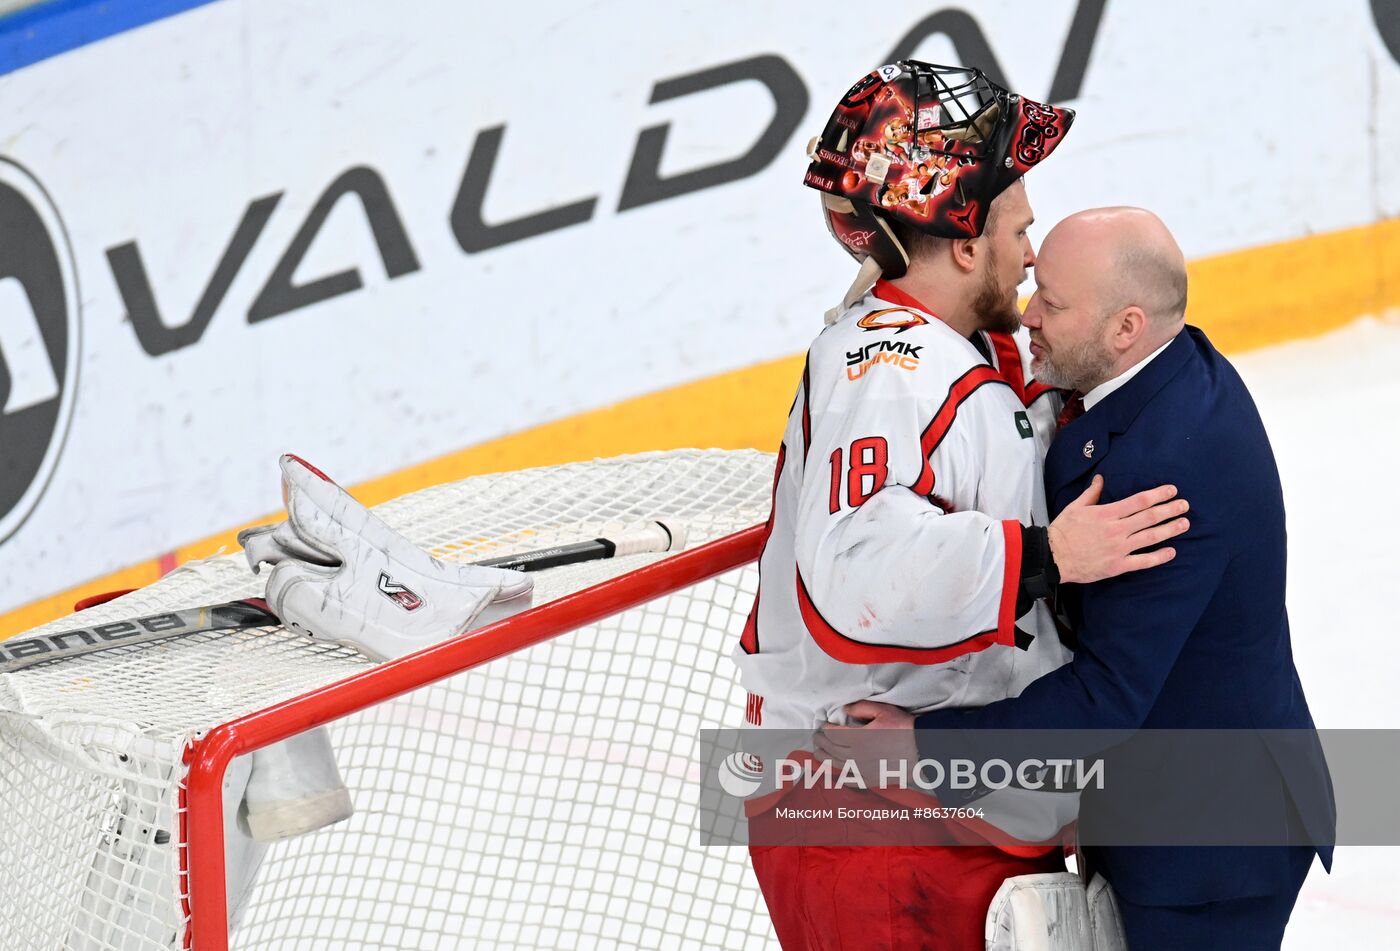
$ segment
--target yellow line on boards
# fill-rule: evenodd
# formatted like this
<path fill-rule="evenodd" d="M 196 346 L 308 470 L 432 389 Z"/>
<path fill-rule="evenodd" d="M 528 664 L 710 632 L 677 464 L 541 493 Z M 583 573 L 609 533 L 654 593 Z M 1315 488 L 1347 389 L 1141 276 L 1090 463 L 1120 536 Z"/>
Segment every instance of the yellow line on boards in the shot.
<path fill-rule="evenodd" d="M 357 498 L 372 505 L 427 486 L 480 474 L 649 450 L 692 447 L 776 449 L 801 371 L 803 357 L 798 354 L 645 395 L 470 447 L 351 487 Z M 1191 261 L 1188 320 L 1205 329 L 1220 350 L 1233 353 L 1328 332 L 1363 316 L 1400 306 L 1400 218 Z M 238 527 L 177 548 L 173 553 L 98 578 L 0 615 L 0 640 L 70 613 L 76 600 L 108 591 L 142 586 L 156 581 L 164 567 L 235 549 Z M 281 516 L 270 515 L 246 524 L 265 523 Z"/>
<path fill-rule="evenodd" d="M 650 450 L 678 448 L 760 448 L 775 451 L 802 372 L 801 355 L 781 359 L 639 397 L 611 406 L 532 428 L 452 453 L 349 488 L 357 499 L 370 506 L 425 487 L 478 474 L 562 463 Z M 98 594 L 151 584 L 161 576 L 163 567 L 238 549 L 235 537 L 240 529 L 281 519 L 277 512 L 178 548 L 173 553 L 110 574 L 0 615 L 0 641 L 71 612 L 76 601 Z M 268 459 L 269 480 L 276 479 L 275 459 Z"/>
<path fill-rule="evenodd" d="M 1400 219 L 1389 219 L 1366 226 L 1204 258 L 1189 263 L 1188 321 L 1203 328 L 1220 351 L 1238 352 L 1325 333 L 1365 315 L 1377 315 L 1390 308 L 1400 307 Z"/>

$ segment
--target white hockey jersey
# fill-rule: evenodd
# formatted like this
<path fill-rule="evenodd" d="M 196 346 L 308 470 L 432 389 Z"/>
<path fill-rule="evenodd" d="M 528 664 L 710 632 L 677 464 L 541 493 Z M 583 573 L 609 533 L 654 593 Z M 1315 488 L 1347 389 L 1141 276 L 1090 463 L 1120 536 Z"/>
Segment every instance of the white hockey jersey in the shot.
<path fill-rule="evenodd" d="M 1004 334 L 980 334 L 989 357 L 905 293 L 882 281 L 821 333 L 812 345 L 780 450 L 757 596 L 734 657 L 750 697 L 745 721 L 752 726 L 810 730 L 825 721 L 844 722 L 842 706 L 866 698 L 920 712 L 947 706 L 979 706 L 1018 694 L 1027 684 L 1069 660 L 1043 601 L 1016 618 L 1022 524 L 1047 524 L 1041 469 L 1062 400 L 1058 392 L 1029 380 L 1029 356 L 1022 341 Z"/>

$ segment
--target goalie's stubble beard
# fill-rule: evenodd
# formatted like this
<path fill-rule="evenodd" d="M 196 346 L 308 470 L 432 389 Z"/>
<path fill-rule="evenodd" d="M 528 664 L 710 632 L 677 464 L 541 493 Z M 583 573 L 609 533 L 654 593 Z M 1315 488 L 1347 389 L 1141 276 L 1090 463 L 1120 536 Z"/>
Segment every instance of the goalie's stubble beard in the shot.
<path fill-rule="evenodd" d="M 1021 320 L 1017 297 L 1019 282 L 1003 286 L 998 280 L 999 262 L 994 243 L 988 242 L 981 286 L 972 301 L 971 305 L 978 327 L 989 332 L 1015 334 L 1021 327 Z"/>

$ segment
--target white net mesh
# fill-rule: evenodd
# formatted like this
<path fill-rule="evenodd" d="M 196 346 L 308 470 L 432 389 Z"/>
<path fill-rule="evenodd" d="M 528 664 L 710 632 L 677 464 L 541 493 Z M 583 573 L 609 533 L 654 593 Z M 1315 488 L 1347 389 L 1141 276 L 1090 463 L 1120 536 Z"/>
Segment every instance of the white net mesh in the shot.
<path fill-rule="evenodd" d="M 356 806 L 352 819 L 269 848 L 230 943 L 248 949 L 526 947 L 767 947 L 773 940 L 763 905 L 741 850 L 699 848 L 694 843 L 694 748 L 701 728 L 735 725 L 744 703 L 728 656 L 753 597 L 756 579 L 751 565 L 333 723 L 330 728 L 339 766 Z M 191 636 L 63 660 L 0 676 L 0 793 L 10 814 L 0 830 L 0 949 L 166 949 L 183 943 L 178 842 L 181 753 L 192 736 L 373 666 L 355 653 L 272 628 Z M 690 548 L 767 519 L 773 458 L 757 452 L 693 452 L 653 454 L 470 479 L 405 496 L 376 509 L 387 522 L 439 557 L 470 560 L 587 538 L 646 518 L 669 517 L 686 523 Z M 260 583 L 235 555 L 183 567 L 152 586 L 24 636 L 260 594 Z M 536 573 L 536 605 L 668 556 L 639 555 Z"/>

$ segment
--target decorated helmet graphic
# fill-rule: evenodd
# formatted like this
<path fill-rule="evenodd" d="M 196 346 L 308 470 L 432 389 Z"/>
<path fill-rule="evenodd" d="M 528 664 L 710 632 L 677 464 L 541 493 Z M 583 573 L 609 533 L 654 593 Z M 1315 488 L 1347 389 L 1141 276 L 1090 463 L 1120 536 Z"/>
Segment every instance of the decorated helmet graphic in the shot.
<path fill-rule="evenodd" d="M 981 235 L 993 199 L 1057 148 L 1074 120 L 1074 111 L 1026 100 L 991 81 L 979 70 L 906 60 L 882 67 L 859 80 L 840 101 L 821 135 L 811 141 L 805 184 L 821 191 L 826 220 L 834 236 L 858 261 L 873 257 L 887 278 L 903 275 L 909 257 L 889 223 L 896 220 L 930 235 L 955 239 Z"/>

